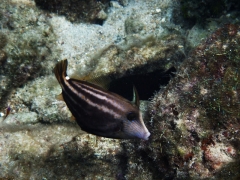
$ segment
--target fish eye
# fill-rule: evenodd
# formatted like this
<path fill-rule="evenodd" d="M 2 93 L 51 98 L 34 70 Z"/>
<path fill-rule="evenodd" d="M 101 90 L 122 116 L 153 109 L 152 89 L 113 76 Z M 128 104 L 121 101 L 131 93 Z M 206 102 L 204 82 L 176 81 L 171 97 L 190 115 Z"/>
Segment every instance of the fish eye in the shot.
<path fill-rule="evenodd" d="M 130 121 L 136 120 L 137 118 L 137 114 L 133 112 L 129 112 L 127 115 L 127 119 Z"/>

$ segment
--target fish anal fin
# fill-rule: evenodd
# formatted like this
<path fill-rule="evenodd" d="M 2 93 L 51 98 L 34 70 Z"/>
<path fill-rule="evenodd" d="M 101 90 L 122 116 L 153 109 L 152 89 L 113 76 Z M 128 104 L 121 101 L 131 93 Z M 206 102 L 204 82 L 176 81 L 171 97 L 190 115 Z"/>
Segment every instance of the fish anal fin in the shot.
<path fill-rule="evenodd" d="M 56 95 L 56 99 L 60 101 L 64 101 L 62 94 L 62 93 L 58 95 Z"/>
<path fill-rule="evenodd" d="M 76 118 L 72 115 L 70 118 L 71 121 L 76 121 Z"/>

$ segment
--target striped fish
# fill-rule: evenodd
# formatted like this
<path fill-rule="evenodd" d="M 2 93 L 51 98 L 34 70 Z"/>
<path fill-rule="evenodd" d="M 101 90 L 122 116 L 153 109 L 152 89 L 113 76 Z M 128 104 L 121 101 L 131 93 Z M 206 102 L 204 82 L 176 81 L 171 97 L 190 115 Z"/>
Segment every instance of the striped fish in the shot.
<path fill-rule="evenodd" d="M 62 97 L 81 129 L 91 134 L 109 138 L 122 139 L 129 139 L 138 138 L 142 139 L 147 140 L 150 134 L 143 121 L 141 113 L 139 109 L 139 101 L 138 96 L 136 90 L 134 92 L 135 96 L 135 105 L 126 99 L 114 93 L 108 91 L 101 87 L 91 83 L 85 81 L 69 78 L 66 72 L 68 63 L 66 59 L 57 63 L 54 69 L 55 75 L 62 89 Z"/>

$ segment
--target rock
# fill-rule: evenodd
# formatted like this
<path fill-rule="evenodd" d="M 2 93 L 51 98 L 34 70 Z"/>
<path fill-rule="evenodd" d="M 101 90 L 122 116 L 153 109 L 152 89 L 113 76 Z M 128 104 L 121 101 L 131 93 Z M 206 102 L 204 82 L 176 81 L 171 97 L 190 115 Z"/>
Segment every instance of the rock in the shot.
<path fill-rule="evenodd" d="M 92 72 L 93 76 L 105 75 L 110 74 L 115 78 L 117 78 L 134 74 L 151 72 L 157 69 L 167 70 L 176 64 L 180 63 L 183 58 L 185 57 L 183 48 L 184 40 L 182 37 L 174 34 L 168 36 L 162 37 L 146 36 L 141 37 L 137 35 L 128 36 L 124 42 L 118 45 L 111 45 L 105 49 L 99 52 L 92 60 L 98 64 Z"/>
<path fill-rule="evenodd" d="M 107 19 L 107 15 L 102 9 L 97 15 L 97 19 L 102 20 L 106 20 Z"/>
<path fill-rule="evenodd" d="M 120 5 L 125 6 L 127 6 L 129 4 L 129 0 L 118 0 Z"/>
<path fill-rule="evenodd" d="M 108 7 L 109 0 L 96 1 L 94 0 L 83 0 L 79 1 L 73 0 L 51 0 L 47 1 L 41 0 L 36 0 L 36 5 L 42 9 L 47 11 L 54 12 L 59 15 L 63 15 L 69 20 L 76 23 L 79 22 L 96 23 L 99 19 L 99 13 Z"/>
<path fill-rule="evenodd" d="M 120 4 L 119 3 L 114 1 L 110 1 L 110 6 L 116 8 L 121 8 Z"/>
<path fill-rule="evenodd" d="M 238 25 L 228 24 L 215 32 L 195 49 L 183 63 L 180 67 L 175 78 L 170 83 L 168 86 L 155 95 L 152 101 L 151 108 L 153 123 L 152 129 L 153 135 L 147 151 L 149 156 L 153 161 L 156 170 L 163 177 L 178 177 L 178 179 L 196 179 L 203 178 L 212 179 L 220 177 L 226 179 L 230 177 L 233 179 L 238 179 L 239 160 L 237 152 L 239 150 L 240 138 L 239 130 L 240 126 L 239 120 L 240 116 L 239 112 L 240 106 L 239 102 L 240 98 L 240 89 L 238 83 L 240 80 L 240 59 L 239 55 L 240 49 L 240 28 Z M 226 174 L 222 173 L 228 171 Z"/>
<path fill-rule="evenodd" d="M 38 122 L 37 119 L 38 119 L 37 117 L 37 113 L 33 112 L 30 112 L 26 113 L 20 113 L 12 114 L 8 115 L 6 119 L 4 119 L 4 123 L 8 124 L 9 125 L 16 125 L 16 124 L 20 126 L 26 124 L 34 124 Z"/>
<path fill-rule="evenodd" d="M 7 38 L 5 34 L 1 32 L 0 33 L 0 49 L 2 49 L 6 46 L 7 42 Z"/>

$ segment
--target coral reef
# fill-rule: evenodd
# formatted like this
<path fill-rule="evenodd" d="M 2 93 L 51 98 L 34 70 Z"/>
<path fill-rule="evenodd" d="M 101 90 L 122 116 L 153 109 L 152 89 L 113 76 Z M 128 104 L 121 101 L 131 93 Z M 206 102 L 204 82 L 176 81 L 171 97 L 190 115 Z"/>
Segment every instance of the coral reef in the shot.
<path fill-rule="evenodd" d="M 240 64 L 239 55 L 240 29 L 238 25 L 229 24 L 218 30 L 191 52 L 190 56 L 182 63 L 186 53 L 186 40 L 183 34 L 187 33 L 182 27 L 173 23 L 179 12 L 179 4 L 174 1 L 139 0 L 135 1 L 126 0 L 112 1 L 92 1 L 34 0 L 2 0 L 0 4 L 0 77 L 1 117 L 5 112 L 5 108 L 11 106 L 11 112 L 7 118 L 0 117 L 0 179 L 115 179 L 119 180 L 136 179 L 239 179 L 239 138 L 240 119 L 239 86 L 240 78 L 239 74 Z M 177 69 L 176 75 L 166 87 L 162 87 L 160 92 L 156 92 L 149 106 L 149 101 L 141 101 L 141 109 L 145 123 L 152 134 L 149 141 L 129 140 L 117 140 L 97 137 L 82 132 L 75 122 L 69 121 L 71 115 L 63 102 L 55 99 L 61 90 L 52 72 L 56 60 L 69 59 L 68 75 L 87 78 L 110 75 L 114 79 L 122 77 L 127 78 L 131 75 L 143 75 L 159 70 L 163 72 L 154 74 L 157 80 L 166 71 L 173 66 Z M 198 37 L 199 27 L 195 26 L 189 36 L 194 44 L 189 49 L 198 44 L 194 36 Z M 205 38 L 207 32 L 205 28 L 200 38 Z M 144 84 L 143 79 L 139 82 Z"/>
<path fill-rule="evenodd" d="M 1 26 L 0 39 L 0 62 L 1 66 L 0 71 L 1 81 L 0 94 L 1 102 L 2 100 L 1 107 L 6 101 L 8 96 L 12 89 L 24 85 L 28 81 L 33 79 L 39 76 L 43 67 L 44 61 L 48 61 L 51 57 L 51 51 L 55 48 L 50 48 L 55 39 L 55 37 L 48 20 L 47 16 L 37 9 L 33 4 L 29 3 L 22 3 L 21 5 L 17 4 L 13 1 L 7 1 L 3 0 L 0 5 L 0 22 Z"/>
<path fill-rule="evenodd" d="M 101 76 L 111 73 L 117 77 L 141 73 L 150 72 L 157 68 L 156 64 L 165 70 L 175 64 L 180 64 L 184 56 L 184 40 L 180 33 L 170 34 L 162 28 L 161 23 L 170 22 L 172 8 L 170 2 L 147 1 L 143 7 L 141 1 L 121 1 L 122 6 L 116 1 L 112 1 L 108 11 L 107 18 L 101 26 L 89 23 L 77 23 L 81 21 L 74 14 L 67 15 L 68 10 L 57 6 L 46 9 L 42 5 L 48 1 L 41 1 L 23 0 L 2 0 L 0 6 L 1 42 L 0 61 L 2 65 L 0 70 L 1 94 L 1 116 L 6 113 L 5 107 L 11 107 L 11 112 L 7 118 L 1 117 L 0 127 L 0 164 L 0 178 L 11 179 L 124 179 L 127 172 L 128 164 L 127 146 L 122 147 L 119 140 L 102 138 L 82 133 L 76 123 L 68 120 L 70 115 L 63 101 L 56 100 L 55 96 L 60 93 L 60 88 L 51 70 L 58 60 L 65 58 L 69 59 L 69 75 L 85 75 L 94 70 L 95 74 Z M 106 18 L 105 9 L 94 9 L 99 11 L 97 18 Z M 142 16 L 138 20 L 139 28 L 134 28 L 133 17 Z M 94 1 L 96 6 L 104 1 Z M 143 173 L 139 176 L 146 177 L 148 173 Z M 116 50 L 122 57 L 117 57 Z M 73 1 L 77 4 L 84 1 Z M 49 1 L 50 4 L 59 1 Z M 127 26 L 132 26 L 128 30 Z M 158 60 L 163 62 L 158 64 Z"/>
<path fill-rule="evenodd" d="M 240 17 L 238 13 L 235 11 L 231 11 L 227 13 L 229 14 L 222 14 L 220 18 L 211 18 L 205 21 L 204 20 L 204 25 L 203 27 L 201 23 L 197 23 L 188 30 L 187 37 L 187 42 L 185 46 L 185 51 L 186 53 L 189 52 L 197 47 L 210 33 L 215 31 L 220 27 L 224 26 L 226 24 L 238 24 L 240 23 L 239 18 Z M 182 24 L 187 24 L 189 25 L 188 21 L 182 21 Z"/>
<path fill-rule="evenodd" d="M 240 5 L 239 1 L 237 0 L 221 0 L 216 3 L 216 1 L 212 0 L 201 1 L 195 0 L 183 0 L 181 1 L 180 2 L 181 6 L 181 10 L 182 14 L 186 20 L 187 19 L 189 22 L 193 22 L 190 24 L 194 24 L 197 22 L 201 24 L 205 24 L 206 23 L 206 19 L 211 18 L 217 18 L 232 11 L 239 11 Z"/>
<path fill-rule="evenodd" d="M 239 154 L 240 136 L 239 132 L 240 124 L 239 120 L 240 116 L 239 112 L 240 106 L 240 89 L 239 85 L 240 79 L 239 73 L 240 67 L 240 27 L 237 25 L 230 24 L 219 29 L 215 32 L 204 42 L 199 45 L 181 65 L 175 77 L 166 88 L 156 94 L 152 101 L 151 106 L 153 134 L 147 151 L 153 162 L 158 173 L 164 174 L 163 179 L 170 177 L 176 177 L 179 179 L 196 179 L 207 178 L 211 179 L 222 176 L 221 178 L 225 179 L 229 178 L 234 179 L 238 179 L 240 175 L 236 170 L 239 165 Z M 224 174 L 221 171 L 226 171 L 227 168 L 228 173 Z"/>

